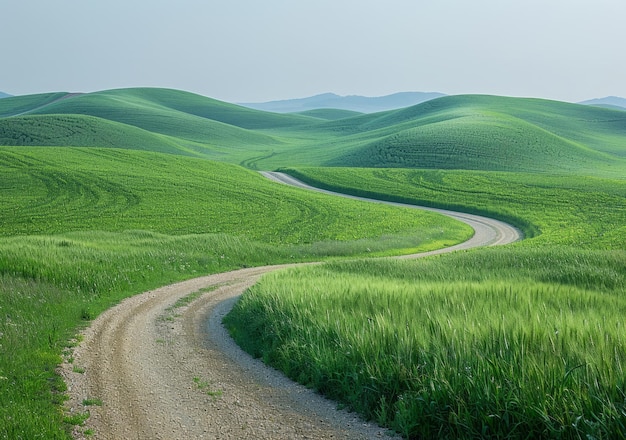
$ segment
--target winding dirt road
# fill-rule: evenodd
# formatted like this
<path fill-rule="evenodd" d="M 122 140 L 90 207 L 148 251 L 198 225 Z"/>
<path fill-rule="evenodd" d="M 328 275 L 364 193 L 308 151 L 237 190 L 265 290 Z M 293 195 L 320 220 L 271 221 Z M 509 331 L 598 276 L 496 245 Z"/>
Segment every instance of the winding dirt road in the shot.
<path fill-rule="evenodd" d="M 229 337 L 221 325 L 221 320 L 241 294 L 263 274 L 286 266 L 270 266 L 246 269 L 203 277 L 160 288 L 128 299 L 99 316 L 83 334 L 83 340 L 62 368 L 69 395 L 68 412 L 91 412 L 85 426 L 76 428 L 75 438 L 113 439 L 360 439 L 387 438 L 390 433 L 347 412 L 337 410 L 335 404 L 296 384 L 241 351 Z M 477 216 L 442 211 L 469 224 L 477 231 L 471 241 L 446 249 L 410 257 L 428 255 L 473 247 L 508 243 L 521 238 L 516 229 L 506 224 Z M 281 182 L 311 188 L 281 173 L 263 173 L 268 177 Z"/>

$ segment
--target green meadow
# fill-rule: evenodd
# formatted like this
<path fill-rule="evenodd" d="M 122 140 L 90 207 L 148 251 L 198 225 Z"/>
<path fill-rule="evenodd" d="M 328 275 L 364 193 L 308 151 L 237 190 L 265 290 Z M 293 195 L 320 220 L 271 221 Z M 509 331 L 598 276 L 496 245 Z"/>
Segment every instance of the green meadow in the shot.
<path fill-rule="evenodd" d="M 626 179 L 609 178 L 579 174 L 554 175 L 549 173 L 534 173 L 450 170 L 328 168 L 288 168 L 284 171 L 315 186 L 355 195 L 482 214 L 510 222 L 525 232 L 526 239 L 520 246 L 572 245 L 587 248 L 612 249 L 626 249 Z"/>
<path fill-rule="evenodd" d="M 120 149 L 49 147 L 1 147 L 0 152 L 2 175 L 0 198 L 0 330 L 0 438 L 67 438 L 59 405 L 63 400 L 64 385 L 54 371 L 75 332 L 105 309 L 124 297 L 179 280 L 238 268 L 288 262 L 408 252 L 438 248 L 462 241 L 472 234 L 468 227 L 437 215 L 320 195 L 270 182 L 261 175 L 238 166 L 189 157 Z"/>
<path fill-rule="evenodd" d="M 174 281 L 237 268 L 277 263 L 327 260 L 326 264 L 269 274 L 244 295 L 226 321 L 233 336 L 248 351 L 353 410 L 410 438 L 626 438 L 626 388 L 624 384 L 624 293 L 626 263 L 626 112 L 544 100 L 480 96 L 449 96 L 404 109 L 372 114 L 358 114 L 328 109 L 288 115 L 260 112 L 181 91 L 158 89 L 124 89 L 85 94 L 55 93 L 0 99 L 0 229 L 0 438 L 68 438 L 71 423 L 62 413 L 65 386 L 54 370 L 80 328 L 120 299 Z M 512 223 L 523 231 L 526 239 L 517 244 L 410 261 L 376 258 L 442 248 L 469 238 L 468 227 L 435 214 L 335 198 L 269 182 L 253 170 L 278 168 L 314 185 L 351 194 L 483 214 Z"/>
<path fill-rule="evenodd" d="M 459 171 L 310 169 L 288 171 L 320 186 L 355 194 L 477 212 L 511 221 L 526 232 L 526 240 L 505 248 L 477 250 L 413 261 L 365 260 L 298 269 L 267 275 L 240 301 L 226 321 L 233 335 L 245 349 L 300 381 L 408 438 L 620 438 L 626 435 L 626 375 L 624 369 L 624 324 L 626 273 L 626 181 L 600 178 Z"/>
<path fill-rule="evenodd" d="M 626 346 L 624 339 L 626 255 L 623 251 L 606 252 L 563 249 L 544 250 L 511 248 L 457 254 L 421 262 L 365 260 L 298 269 L 267 275 L 241 299 L 227 321 L 240 345 L 300 382 L 323 393 L 355 411 L 410 438 L 618 438 L 624 435 Z"/>

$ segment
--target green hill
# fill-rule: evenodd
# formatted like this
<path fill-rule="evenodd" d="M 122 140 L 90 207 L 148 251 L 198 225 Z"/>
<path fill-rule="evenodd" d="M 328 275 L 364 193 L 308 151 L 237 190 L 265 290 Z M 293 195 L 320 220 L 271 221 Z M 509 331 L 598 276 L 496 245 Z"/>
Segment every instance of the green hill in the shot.
<path fill-rule="evenodd" d="M 0 102 L 0 117 L 7 117 L 21 115 L 47 105 L 65 97 L 69 94 L 62 92 L 55 93 L 51 93 L 30 95 L 3 98 Z"/>
<path fill-rule="evenodd" d="M 410 210 L 331 197 L 273 183 L 259 174 L 235 165 L 202 159 L 139 151 L 93 148 L 51 147 L 0 147 L 0 166 L 3 178 L 0 182 L 0 236 L 55 234 L 72 231 L 108 231 L 119 232 L 138 229 L 173 235 L 190 234 L 228 233 L 267 243 L 294 244 L 302 245 L 329 240 L 346 241 L 371 236 L 384 242 L 393 234 L 415 233 L 429 221 L 434 229 L 441 230 L 441 221 L 448 222 L 462 234 L 458 241 L 469 232 L 460 223 L 428 213 L 417 213 Z M 374 220 L 370 223 L 357 220 L 366 216 Z"/>
<path fill-rule="evenodd" d="M 81 115 L 38 115 L 34 116 L 23 116 L 6 119 L 0 119 L 0 145 L 7 146 L 62 146 L 118 148 L 162 152 L 174 154 L 193 155 L 195 151 L 184 147 L 179 140 L 147 131 L 131 126 L 94 117 Z"/>
<path fill-rule="evenodd" d="M 611 110 L 537 99 L 508 98 L 489 96 L 455 96 L 442 98 L 401 110 L 328 123 L 326 128 L 339 133 L 349 133 L 343 137 L 353 146 L 340 155 L 327 161 L 326 165 L 338 166 L 429 168 L 531 171 L 577 171 L 581 169 L 609 168 L 617 162 L 622 163 L 626 153 L 626 113 Z"/>
<path fill-rule="evenodd" d="M 248 152 L 258 148 L 264 150 L 281 142 L 270 135 L 241 127 L 255 125 L 265 127 L 279 125 L 284 118 L 286 125 L 318 120 L 301 116 L 276 116 L 244 108 L 183 92 L 159 89 L 128 89 L 84 94 L 71 95 L 63 93 L 14 98 L 8 98 L 0 104 L 0 114 L 7 116 L 22 115 L 32 117 L 38 116 L 44 120 L 51 131 L 47 137 L 32 119 L 27 120 L 14 117 L 1 120 L 4 131 L 8 133 L 2 143 L 8 146 L 12 136 L 39 140 L 41 145 L 77 145 L 77 139 L 84 138 L 83 131 L 88 131 L 89 142 L 78 145 L 111 147 L 110 139 L 122 139 L 116 146 L 120 148 L 143 149 L 145 145 L 154 145 L 154 150 L 182 154 L 193 154 L 218 159 L 234 161 L 238 149 L 245 146 Z M 83 128 L 77 118 L 86 116 L 100 119 L 97 124 L 92 118 Z M 33 141 L 18 141 L 15 145 L 38 145 Z M 26 129 L 26 121 L 31 122 L 32 133 Z M 63 135 L 68 135 L 67 142 L 63 142 Z M 152 139 L 147 139 L 146 134 L 152 134 Z M 129 131 L 133 135 L 127 137 Z M 68 124 L 73 127 L 68 130 Z"/>
<path fill-rule="evenodd" d="M 478 95 L 447 96 L 403 109 L 371 114 L 358 114 L 332 110 L 318 110 L 301 114 L 281 114 L 259 111 L 176 90 L 143 88 L 113 90 L 87 94 L 48 94 L 3 99 L 0 103 L 1 126 L 4 133 L 1 143 L 8 146 L 14 138 L 17 145 L 76 145 L 147 149 L 176 154 L 195 155 L 244 165 L 253 169 L 273 169 L 283 166 L 329 166 L 482 170 L 623 175 L 626 164 L 626 112 L 555 101 Z M 44 122 L 52 132 L 48 137 L 35 122 Z M 37 115 L 48 119 L 26 119 Z M 100 118 L 79 120 L 78 116 Z"/>
<path fill-rule="evenodd" d="M 292 115 L 281 115 L 249 109 L 187 92 L 167 89 L 144 88 L 113 90 L 77 95 L 69 99 L 57 100 L 45 106 L 33 109 L 33 113 L 44 114 L 86 114 L 129 124 L 152 130 L 165 130 L 172 127 L 161 127 L 160 123 L 166 118 L 172 118 L 183 124 L 197 123 L 201 120 L 218 122 L 246 129 L 264 129 L 307 124 L 312 120 L 304 116 Z"/>

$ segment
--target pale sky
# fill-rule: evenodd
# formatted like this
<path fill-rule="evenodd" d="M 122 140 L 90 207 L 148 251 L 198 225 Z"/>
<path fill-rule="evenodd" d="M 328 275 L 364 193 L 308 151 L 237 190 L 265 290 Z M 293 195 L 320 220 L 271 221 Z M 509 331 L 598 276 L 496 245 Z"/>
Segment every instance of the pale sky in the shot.
<path fill-rule="evenodd" d="M 0 0 L 0 91 L 16 95 L 55 91 L 84 92 L 139 86 L 176 88 L 231 102 L 254 102 L 303 97 L 328 92 L 344 95 L 379 96 L 402 91 L 434 91 L 450 94 L 477 93 L 548 98 L 573 102 L 612 95 L 626 97 L 626 0 L 232 0 Z"/>

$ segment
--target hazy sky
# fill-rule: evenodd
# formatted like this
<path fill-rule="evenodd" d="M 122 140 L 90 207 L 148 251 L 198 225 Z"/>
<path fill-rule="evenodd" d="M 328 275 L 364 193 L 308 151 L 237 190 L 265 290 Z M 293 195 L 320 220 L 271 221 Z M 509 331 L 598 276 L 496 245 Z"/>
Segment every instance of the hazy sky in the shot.
<path fill-rule="evenodd" d="M 14 95 L 54 91 L 92 91 L 125 87 L 148 86 L 177 88 L 232 102 L 250 102 L 302 97 L 325 92 L 377 96 L 403 91 L 436 91 L 449 94 L 476 93 L 540 97 L 571 101 L 614 95 L 626 97 L 626 0 L 205 0 L 0 0 L 0 90 Z"/>

